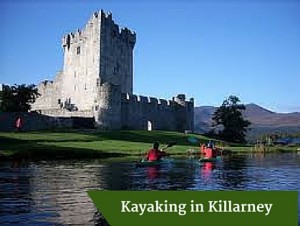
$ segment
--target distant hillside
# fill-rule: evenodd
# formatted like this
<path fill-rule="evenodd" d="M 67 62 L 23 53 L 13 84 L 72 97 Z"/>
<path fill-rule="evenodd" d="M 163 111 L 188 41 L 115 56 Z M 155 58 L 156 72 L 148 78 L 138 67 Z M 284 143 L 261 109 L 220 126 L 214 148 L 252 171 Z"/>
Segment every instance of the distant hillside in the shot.
<path fill-rule="evenodd" d="M 253 104 L 249 104 L 247 105 L 246 106 L 245 117 L 253 123 L 253 126 L 265 126 L 276 127 L 280 126 L 280 127 L 284 126 L 285 127 L 289 126 L 293 127 L 296 126 L 300 126 L 300 112 L 290 113 L 276 113 L 263 108 L 257 105 Z"/>
<path fill-rule="evenodd" d="M 218 108 L 211 106 L 203 106 L 199 107 L 195 107 L 194 112 L 194 125 L 196 132 L 203 133 L 204 133 L 208 132 L 211 128 L 212 120 L 212 116 L 215 111 Z"/>
<path fill-rule="evenodd" d="M 270 111 L 262 107 L 255 104 L 247 104 L 246 109 L 244 113 L 245 118 L 249 120 L 252 124 L 251 129 L 248 133 L 248 137 L 251 139 L 254 139 L 259 136 L 266 133 L 300 133 L 300 112 L 290 113 L 278 113 Z M 217 107 L 209 106 L 195 107 L 195 116 L 194 114 L 195 122 L 195 128 L 196 132 L 201 133 L 208 132 L 211 128 L 212 116 Z"/>

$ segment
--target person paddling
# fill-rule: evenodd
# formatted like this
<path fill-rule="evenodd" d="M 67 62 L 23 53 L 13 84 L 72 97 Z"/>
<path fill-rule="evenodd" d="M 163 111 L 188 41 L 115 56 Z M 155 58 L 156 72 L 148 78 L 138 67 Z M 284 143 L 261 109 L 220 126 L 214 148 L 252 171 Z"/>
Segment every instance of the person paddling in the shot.
<path fill-rule="evenodd" d="M 206 147 L 203 143 L 200 148 L 200 154 L 205 157 L 204 158 L 208 159 L 211 158 L 216 158 L 217 156 L 217 151 L 214 146 L 214 143 L 211 141 L 209 141 Z"/>
<path fill-rule="evenodd" d="M 160 143 L 156 142 L 153 144 L 153 148 L 148 151 L 146 158 L 146 160 L 151 161 L 155 161 L 159 160 L 163 157 L 167 155 L 167 153 L 165 151 L 159 150 L 159 144 Z"/>

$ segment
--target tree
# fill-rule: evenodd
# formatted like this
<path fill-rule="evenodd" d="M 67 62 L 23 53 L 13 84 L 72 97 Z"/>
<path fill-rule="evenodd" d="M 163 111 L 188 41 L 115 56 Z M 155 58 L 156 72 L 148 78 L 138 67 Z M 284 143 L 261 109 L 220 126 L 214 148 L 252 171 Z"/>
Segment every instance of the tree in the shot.
<path fill-rule="evenodd" d="M 0 111 L 7 112 L 27 112 L 31 109 L 31 105 L 30 104 L 35 102 L 36 98 L 40 95 L 35 85 L 34 84 L 28 85 L 23 84 L 21 85 L 16 85 L 16 84 L 12 86 L 7 85 L 3 85 L 2 89 L 0 92 Z"/>
<path fill-rule="evenodd" d="M 228 99 L 224 100 L 221 106 L 215 111 L 213 116 L 214 126 L 218 126 L 223 128 L 219 132 L 220 138 L 230 142 L 234 142 L 245 143 L 245 137 L 247 129 L 251 124 L 249 121 L 244 119 L 242 113 L 246 108 L 243 104 L 239 104 L 240 101 L 238 97 L 234 96 L 229 96 Z"/>

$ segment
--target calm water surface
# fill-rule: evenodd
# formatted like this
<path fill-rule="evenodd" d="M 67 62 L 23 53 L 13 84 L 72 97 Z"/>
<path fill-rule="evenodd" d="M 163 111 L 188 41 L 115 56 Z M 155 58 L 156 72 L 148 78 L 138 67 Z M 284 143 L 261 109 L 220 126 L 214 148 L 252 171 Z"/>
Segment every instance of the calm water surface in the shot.
<path fill-rule="evenodd" d="M 295 190 L 300 191 L 300 155 L 289 153 L 285 154 L 234 156 L 228 157 L 217 163 L 205 163 L 199 166 L 196 160 L 188 158 L 171 159 L 169 163 L 154 167 L 136 167 L 135 162 L 128 160 L 85 160 L 63 161 L 17 162 L 5 161 L 0 162 L 0 224 L 23 225 L 65 225 L 69 224 L 90 225 L 106 225 L 105 221 L 96 209 L 87 195 L 86 191 L 90 189 L 121 190 L 152 190 L 156 189 L 175 190 Z M 298 219 L 300 214 L 298 209 Z"/>

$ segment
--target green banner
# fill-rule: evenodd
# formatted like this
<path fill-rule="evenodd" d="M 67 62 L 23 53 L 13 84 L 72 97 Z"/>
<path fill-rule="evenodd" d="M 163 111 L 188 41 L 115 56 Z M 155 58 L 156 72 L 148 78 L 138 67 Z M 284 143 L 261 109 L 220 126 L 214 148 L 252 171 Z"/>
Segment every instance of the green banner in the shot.
<path fill-rule="evenodd" d="M 298 226 L 298 193 L 295 191 L 89 191 L 88 193 L 96 206 L 106 219 L 111 226 L 121 226 L 125 225 L 136 226 L 154 226 L 166 225 L 179 226 L 207 225 L 212 226 L 264 226 L 268 225 L 277 226 Z"/>

